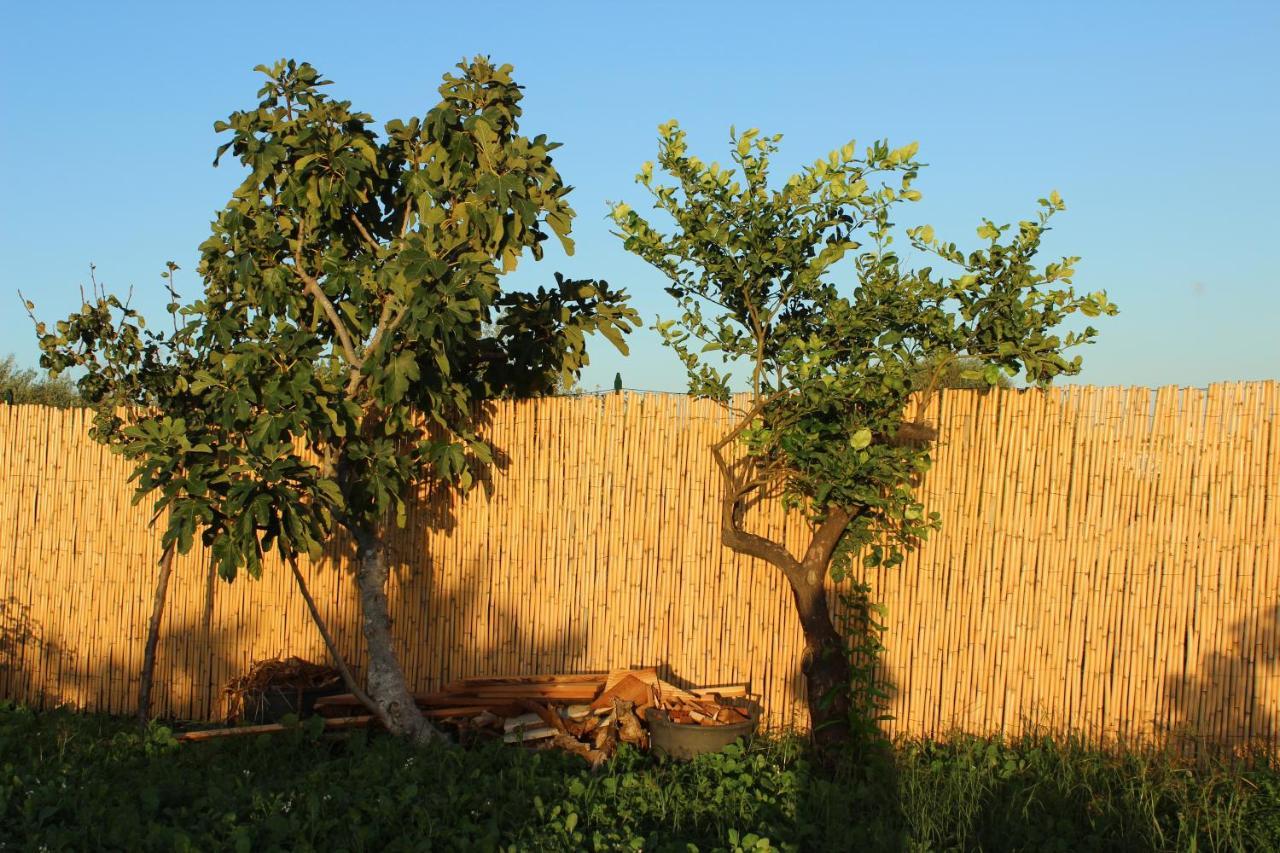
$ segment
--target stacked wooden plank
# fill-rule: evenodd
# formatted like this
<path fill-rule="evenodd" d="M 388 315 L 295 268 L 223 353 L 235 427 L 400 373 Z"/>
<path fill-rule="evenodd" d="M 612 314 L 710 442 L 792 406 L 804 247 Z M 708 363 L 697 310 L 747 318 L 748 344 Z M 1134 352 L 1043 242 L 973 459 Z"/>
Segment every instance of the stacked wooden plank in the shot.
<path fill-rule="evenodd" d="M 464 741 L 488 737 L 539 748 L 559 748 L 578 754 L 595 766 L 606 760 L 622 742 L 644 749 L 649 744 L 644 719 L 651 708 L 663 711 L 673 722 L 696 725 L 726 725 L 745 720 L 746 716 L 723 699 L 747 693 L 742 685 L 686 691 L 659 679 L 655 668 L 641 668 L 591 674 L 484 677 L 466 678 L 451 682 L 438 692 L 414 696 L 424 715 L 454 731 Z M 325 717 L 346 718 L 364 713 L 358 699 L 350 693 L 316 700 L 316 711 Z"/>

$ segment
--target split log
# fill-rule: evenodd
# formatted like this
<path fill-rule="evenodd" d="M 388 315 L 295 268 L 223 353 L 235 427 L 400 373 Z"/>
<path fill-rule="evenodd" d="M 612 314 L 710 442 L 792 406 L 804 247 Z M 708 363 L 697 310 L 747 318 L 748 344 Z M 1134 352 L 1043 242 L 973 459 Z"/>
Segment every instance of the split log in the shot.
<path fill-rule="evenodd" d="M 646 747 L 648 741 L 647 732 L 634 712 L 634 704 L 616 696 L 613 700 L 614 712 L 617 723 L 618 737 L 620 741 L 634 745 L 642 749 Z"/>
<path fill-rule="evenodd" d="M 543 723 L 541 716 L 535 712 L 530 712 L 518 716 L 506 718 L 503 725 L 505 731 L 509 732 L 521 727 L 532 727 L 537 726 Z"/>
<path fill-rule="evenodd" d="M 594 748 L 583 743 L 570 736 L 563 734 L 557 734 L 552 740 L 552 746 L 579 756 L 586 760 L 593 769 L 597 768 L 607 760 L 609 756 L 604 750 Z"/>
<path fill-rule="evenodd" d="M 521 727 L 505 733 L 502 739 L 507 743 L 518 743 L 535 741 L 553 737 L 560 733 L 554 728 L 544 725 L 531 728 L 525 728 Z"/>
<path fill-rule="evenodd" d="M 544 725 L 549 726 L 561 733 L 566 733 L 565 725 L 559 714 L 548 706 L 529 700 L 520 700 L 519 704 L 533 714 L 537 716 Z"/>

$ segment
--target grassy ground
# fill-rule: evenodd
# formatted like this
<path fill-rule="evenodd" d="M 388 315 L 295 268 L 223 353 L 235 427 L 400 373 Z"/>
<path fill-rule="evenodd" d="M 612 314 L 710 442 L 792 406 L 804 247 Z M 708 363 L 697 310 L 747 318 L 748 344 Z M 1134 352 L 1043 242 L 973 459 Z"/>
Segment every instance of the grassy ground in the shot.
<path fill-rule="evenodd" d="M 127 720 L 0 706 L 0 840 L 4 849 L 238 850 L 616 850 L 696 851 L 778 849 L 809 850 L 1280 850 L 1280 768 L 1274 766 L 1185 768 L 1159 755 L 1107 755 L 1068 743 L 958 739 L 945 743 L 902 743 L 880 762 L 834 772 L 817 771 L 799 740 L 774 739 L 689 763 L 664 762 L 628 750 L 596 774 L 570 756 L 505 747 L 415 749 L 386 736 L 361 732 L 324 736 L 304 725 L 285 734 L 178 745 L 161 726 L 142 736 Z"/>

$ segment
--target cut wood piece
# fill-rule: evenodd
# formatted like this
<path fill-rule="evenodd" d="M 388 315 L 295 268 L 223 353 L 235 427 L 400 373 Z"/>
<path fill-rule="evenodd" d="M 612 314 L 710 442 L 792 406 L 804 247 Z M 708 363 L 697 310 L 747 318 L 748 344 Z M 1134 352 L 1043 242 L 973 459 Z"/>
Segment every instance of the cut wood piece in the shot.
<path fill-rule="evenodd" d="M 489 706 L 483 705 L 472 705 L 468 706 L 461 706 L 423 709 L 421 713 L 426 717 L 434 719 L 441 719 L 461 717 L 472 717 L 482 713 L 489 714 L 496 719 L 498 718 L 489 711 Z"/>
<path fill-rule="evenodd" d="M 748 684 L 731 684 L 706 686 L 691 688 L 689 692 L 699 696 L 705 696 L 709 694 L 718 694 L 719 697 L 724 697 L 745 698 L 748 694 Z"/>
<path fill-rule="evenodd" d="M 628 675 L 616 682 L 612 687 L 605 690 L 591 705 L 592 710 L 598 713 L 605 711 L 612 707 L 615 699 L 620 699 L 639 707 L 644 707 L 651 703 L 651 697 L 649 686 L 643 681 L 633 675 Z"/>
<path fill-rule="evenodd" d="M 595 749 L 602 752 L 607 755 L 611 754 L 616 748 L 618 741 L 618 735 L 616 727 L 612 725 L 607 725 L 597 728 L 592 734 L 592 744 Z"/>
<path fill-rule="evenodd" d="M 425 707 L 471 703 L 494 702 L 528 699 L 553 701 L 561 703 L 572 704 L 591 702 L 600 691 L 588 685 L 585 689 L 581 686 L 547 691 L 541 690 L 526 690 L 515 688 L 497 688 L 490 690 L 476 690 L 438 693 L 415 697 L 418 705 Z"/>
<path fill-rule="evenodd" d="M 710 716 L 715 716 L 721 710 L 722 706 L 716 703 L 708 701 L 701 701 L 693 700 L 686 703 L 691 709 L 699 711 Z"/>
<path fill-rule="evenodd" d="M 608 756 L 603 750 L 595 749 L 565 734 L 556 734 L 551 742 L 553 747 L 578 755 L 586 760 L 594 768 L 606 761 Z"/>
<path fill-rule="evenodd" d="M 455 685 L 477 686 L 507 684 L 552 684 L 597 683 L 604 684 L 608 677 L 608 673 L 571 674 L 510 675 L 504 676 L 482 676 L 462 678 L 450 683 L 445 689 L 450 689 Z"/>
<path fill-rule="evenodd" d="M 506 686 L 487 688 L 469 688 L 446 692 L 436 695 L 449 696 L 521 697 L 540 698 L 557 698 L 572 701 L 574 697 L 584 697 L 584 701 L 594 698 L 601 691 L 597 685 L 572 685 L 553 687 L 531 686 L 533 687 Z"/>
<path fill-rule="evenodd" d="M 531 728 L 523 728 L 507 732 L 502 736 L 505 743 L 518 743 L 535 741 L 553 737 L 559 734 L 555 728 L 548 726 L 542 725 Z"/>
<path fill-rule="evenodd" d="M 471 725 L 482 728 L 487 728 L 496 726 L 503 723 L 503 718 L 486 709 L 481 712 L 471 719 Z"/>
<path fill-rule="evenodd" d="M 520 700 L 520 705 L 531 713 L 536 714 L 543 724 L 551 727 L 562 733 L 566 733 L 565 725 L 559 714 L 548 706 L 529 700 Z"/>
<path fill-rule="evenodd" d="M 520 727 L 534 727 L 544 724 L 541 717 L 538 713 L 530 712 L 514 717 L 507 718 L 503 723 L 504 731 L 510 732 Z"/>
<path fill-rule="evenodd" d="M 617 722 L 618 737 L 620 741 L 632 744 L 642 749 L 646 747 L 648 742 L 648 735 L 646 730 L 635 713 L 633 702 L 615 696 L 612 701 Z"/>
<path fill-rule="evenodd" d="M 657 667 L 646 667 L 631 669 L 615 669 L 610 672 L 604 684 L 604 691 L 609 691 L 619 682 L 628 676 L 634 677 L 646 684 L 652 684 L 658 681 Z"/>
<path fill-rule="evenodd" d="M 181 742 L 192 742 L 227 737 L 233 737 L 282 732 L 295 727 L 276 723 L 188 732 L 178 735 L 175 739 Z M 373 723 L 374 716 L 362 716 L 325 719 L 325 731 L 367 727 Z"/>
<path fill-rule="evenodd" d="M 603 682 L 589 683 L 571 684 L 531 684 L 527 685 L 513 684 L 481 685 L 450 685 L 437 692 L 440 695 L 518 696 L 525 697 L 579 696 L 593 697 L 604 690 Z"/>
<path fill-rule="evenodd" d="M 459 709 L 470 709 L 469 713 L 474 714 L 485 710 L 503 717 L 519 712 L 515 701 L 511 699 L 472 696 L 468 697 L 458 696 L 451 697 L 447 700 L 442 697 L 427 697 L 419 696 L 414 698 L 425 716 L 437 718 L 455 715 Z M 350 693 L 318 698 L 314 706 L 316 713 L 327 717 L 352 715 L 354 711 L 364 710 L 363 704 Z"/>
<path fill-rule="evenodd" d="M 574 704 L 562 709 L 560 714 L 568 719 L 577 720 L 582 720 L 591 715 L 591 706 L 588 704 Z"/>

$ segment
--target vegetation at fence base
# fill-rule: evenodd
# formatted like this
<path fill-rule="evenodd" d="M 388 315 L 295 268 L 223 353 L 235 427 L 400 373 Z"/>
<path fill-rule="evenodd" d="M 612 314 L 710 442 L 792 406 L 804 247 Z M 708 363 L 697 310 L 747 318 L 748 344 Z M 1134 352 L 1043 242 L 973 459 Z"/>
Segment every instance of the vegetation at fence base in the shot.
<path fill-rule="evenodd" d="M 22 369 L 17 366 L 15 357 L 11 353 L 0 360 L 0 404 L 30 404 L 50 406 L 60 408 L 73 408 L 87 405 L 86 401 L 81 397 L 72 381 L 66 375 L 52 379 L 32 369 Z"/>
<path fill-rule="evenodd" d="M 498 747 L 464 750 L 363 732 L 324 736 L 305 724 L 284 734 L 178 746 L 167 729 L 156 725 L 143 735 L 123 720 L 58 711 L 41 713 L 9 705 L 0 707 L 0 839 L 35 849 L 232 850 L 512 849 L 527 850 L 1014 850 L 1275 849 L 1280 843 L 1280 768 L 1274 764 L 1182 766 L 1167 756 L 1137 753 L 1107 754 L 1077 744 L 1029 739 L 1012 742 L 961 737 L 945 742 L 902 742 L 878 761 L 821 772 L 800 740 L 777 737 L 688 763 L 673 763 L 626 750 L 599 773 L 565 754 Z"/>

